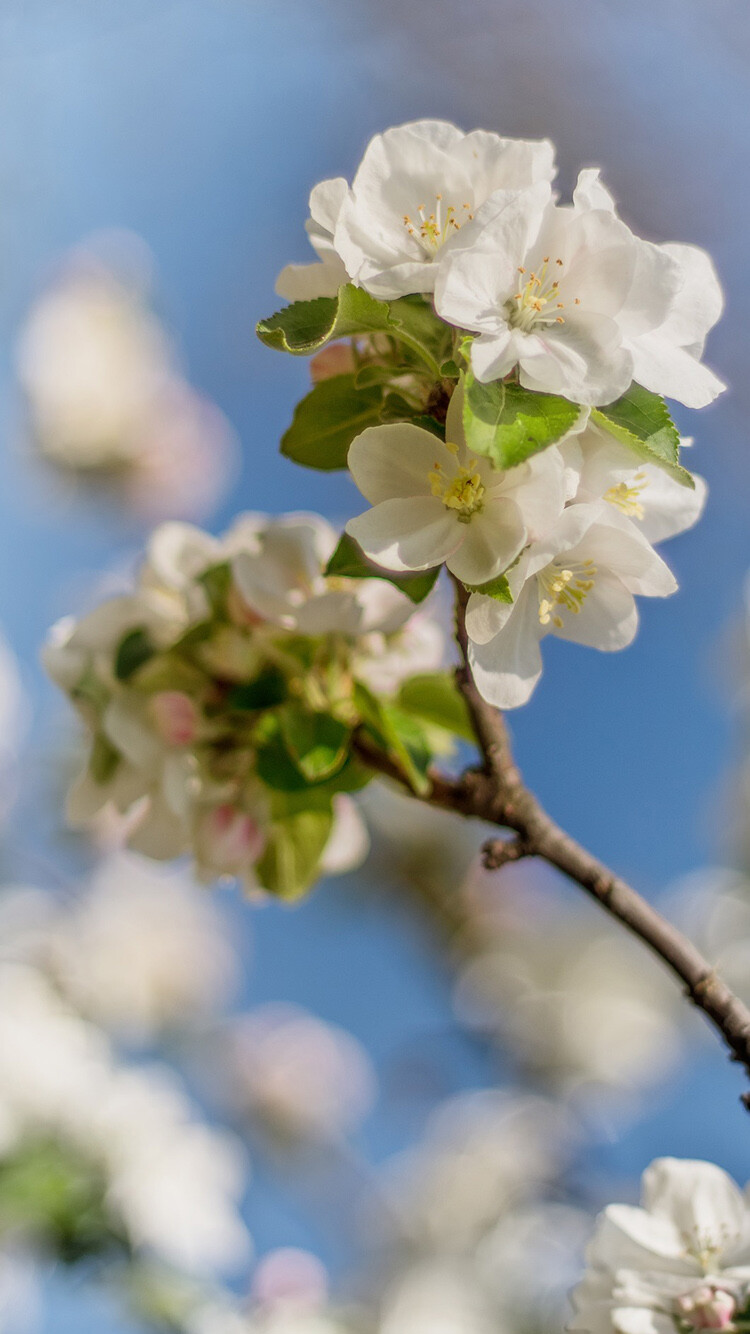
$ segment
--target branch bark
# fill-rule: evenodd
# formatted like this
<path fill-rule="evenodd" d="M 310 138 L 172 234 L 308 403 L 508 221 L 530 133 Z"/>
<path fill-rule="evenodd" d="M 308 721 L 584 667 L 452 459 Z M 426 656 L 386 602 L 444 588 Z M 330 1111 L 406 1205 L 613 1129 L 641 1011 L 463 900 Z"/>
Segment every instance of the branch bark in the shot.
<path fill-rule="evenodd" d="M 504 719 L 478 692 L 469 664 L 465 616 L 468 593 L 456 580 L 456 637 L 462 660 L 455 673 L 458 685 L 468 705 L 482 763 L 455 780 L 436 773 L 431 776 L 431 788 L 421 799 L 450 810 L 494 824 L 511 831 L 512 836 L 490 840 L 483 850 L 486 865 L 492 869 L 526 856 L 538 856 L 564 873 L 661 959 L 681 983 L 689 1000 L 704 1014 L 724 1040 L 733 1060 L 740 1062 L 750 1077 L 750 1010 L 729 988 L 694 944 L 632 888 L 558 826 L 527 787 L 514 760 Z M 369 745 L 363 756 L 369 765 L 410 789 L 408 783 L 385 756 Z M 741 1097 L 750 1111 L 750 1092 Z"/>

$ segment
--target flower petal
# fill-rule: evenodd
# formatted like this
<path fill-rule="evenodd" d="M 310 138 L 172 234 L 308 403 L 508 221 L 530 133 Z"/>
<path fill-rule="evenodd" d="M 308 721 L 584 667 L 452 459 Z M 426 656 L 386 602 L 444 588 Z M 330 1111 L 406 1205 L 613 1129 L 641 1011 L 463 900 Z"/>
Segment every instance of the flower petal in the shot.
<path fill-rule="evenodd" d="M 451 475 L 455 469 L 455 458 L 440 440 L 429 431 L 409 423 L 394 423 L 368 428 L 354 439 L 348 452 L 348 465 L 356 486 L 372 505 L 396 497 L 431 496 L 429 475 L 437 464 Z"/>
<path fill-rule="evenodd" d="M 453 512 L 449 511 L 437 497 L 398 498 L 386 500 L 347 523 L 346 530 L 359 544 L 370 558 L 389 569 L 399 571 L 427 569 L 442 563 L 457 550 L 464 537 L 464 529 Z"/>
<path fill-rule="evenodd" d="M 578 615 L 560 609 L 561 627 L 550 626 L 551 632 L 560 638 L 604 651 L 619 651 L 633 641 L 638 625 L 638 615 L 633 594 L 614 576 L 604 571 L 594 577 L 593 586 L 587 594 Z"/>
<path fill-rule="evenodd" d="M 748 1231 L 748 1209 L 741 1191 L 729 1175 L 714 1164 L 702 1161 L 662 1158 L 654 1161 L 642 1176 L 643 1204 L 656 1219 L 669 1221 L 682 1236 L 684 1242 L 699 1253 L 713 1246 L 720 1252 L 730 1251 L 744 1240 Z"/>
<path fill-rule="evenodd" d="M 501 631 L 486 644 L 469 643 L 469 661 L 479 691 L 486 700 L 497 707 L 506 709 L 520 706 L 529 699 L 541 675 L 542 665 L 539 643 L 542 631 L 539 621 L 535 585 L 524 589 Z"/>
<path fill-rule="evenodd" d="M 507 568 L 523 548 L 528 536 L 522 512 L 512 499 L 503 497 L 488 500 L 483 511 L 472 516 L 466 526 L 463 543 L 447 561 L 448 569 L 458 578 L 468 585 L 481 584 L 494 578 Z"/>

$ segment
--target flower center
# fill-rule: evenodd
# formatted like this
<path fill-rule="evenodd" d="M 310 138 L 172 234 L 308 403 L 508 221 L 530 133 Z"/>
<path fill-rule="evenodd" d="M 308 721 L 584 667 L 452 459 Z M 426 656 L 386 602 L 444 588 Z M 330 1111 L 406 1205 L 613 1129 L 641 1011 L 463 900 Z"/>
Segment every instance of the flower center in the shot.
<path fill-rule="evenodd" d="M 587 596 L 594 585 L 597 570 L 591 559 L 566 567 L 553 563 L 537 574 L 539 598 L 539 621 L 542 626 L 552 625 L 559 629 L 563 627 L 562 613 L 569 612 L 576 615 L 580 613 Z"/>
<path fill-rule="evenodd" d="M 540 270 L 531 272 L 526 279 L 527 270 L 522 265 L 517 271 L 526 280 L 520 289 L 506 304 L 506 313 L 510 326 L 528 333 L 540 325 L 565 324 L 565 317 L 560 313 L 565 307 L 565 303 L 560 299 L 559 282 L 564 261 L 557 257 L 552 265 L 549 256 L 545 256 Z M 579 298 L 575 298 L 574 305 L 581 304 Z"/>
<path fill-rule="evenodd" d="M 622 511 L 625 515 L 641 520 L 645 517 L 645 509 L 639 497 L 648 484 L 648 479 L 643 472 L 637 472 L 629 486 L 624 481 L 614 485 L 604 493 L 604 499 Z"/>
<path fill-rule="evenodd" d="M 484 507 L 485 488 L 478 470 L 477 459 L 470 458 L 467 465 L 457 465 L 452 477 L 447 475 L 439 462 L 435 462 L 433 471 L 429 475 L 432 494 L 441 500 L 445 507 L 455 512 L 460 522 L 468 523 L 473 515 L 482 511 Z M 446 448 L 457 457 L 458 453 L 458 446 L 452 443 L 446 442 Z"/>
<path fill-rule="evenodd" d="M 692 1291 L 684 1294 L 676 1299 L 674 1307 L 679 1328 L 692 1330 L 715 1331 L 734 1329 L 733 1318 L 737 1310 L 737 1301 L 734 1295 L 726 1289 L 710 1284 L 701 1284 Z"/>
<path fill-rule="evenodd" d="M 473 214 L 470 203 L 464 203 L 458 213 L 454 205 L 448 205 L 444 210 L 442 193 L 435 196 L 435 206 L 433 212 L 427 213 L 427 205 L 423 203 L 418 206 L 418 216 L 414 219 L 409 215 L 403 215 L 403 221 L 408 233 L 417 241 L 431 259 L 453 233 L 459 230 L 463 222 L 473 220 Z"/>

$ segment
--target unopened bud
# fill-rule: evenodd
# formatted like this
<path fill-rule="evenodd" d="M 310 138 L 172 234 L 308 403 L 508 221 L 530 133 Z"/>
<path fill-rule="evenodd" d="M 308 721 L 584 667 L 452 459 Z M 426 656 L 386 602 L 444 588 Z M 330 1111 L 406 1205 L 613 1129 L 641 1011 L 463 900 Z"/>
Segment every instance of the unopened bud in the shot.
<path fill-rule="evenodd" d="M 676 1299 L 676 1308 L 679 1316 L 697 1330 L 729 1330 L 732 1326 L 732 1320 L 737 1308 L 736 1298 L 728 1291 L 709 1284 L 703 1284 Z"/>
<path fill-rule="evenodd" d="M 262 853 L 265 843 L 265 835 L 259 824 L 248 814 L 228 802 L 204 814 L 201 820 L 196 841 L 201 859 L 218 874 L 239 875 L 255 863 Z"/>
<path fill-rule="evenodd" d="M 150 702 L 151 714 L 158 733 L 168 746 L 180 747 L 190 745 L 196 737 L 199 721 L 199 712 L 192 699 L 182 691 L 163 691 L 154 695 Z"/>
<path fill-rule="evenodd" d="M 314 384 L 341 374 L 351 373 L 356 370 L 356 364 L 351 344 L 346 342 L 340 342 L 331 344 L 315 355 L 310 362 L 310 374 Z"/>

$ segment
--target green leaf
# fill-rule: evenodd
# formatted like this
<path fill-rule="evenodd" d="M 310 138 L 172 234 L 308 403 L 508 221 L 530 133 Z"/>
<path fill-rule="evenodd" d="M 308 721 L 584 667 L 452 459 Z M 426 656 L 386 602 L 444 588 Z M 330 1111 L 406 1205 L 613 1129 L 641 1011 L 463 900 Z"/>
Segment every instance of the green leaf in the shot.
<path fill-rule="evenodd" d="M 483 384 L 476 380 L 471 372 L 466 372 L 463 421 L 468 447 L 476 454 L 488 457 L 496 468 L 505 469 L 515 466 L 561 439 L 577 424 L 582 411 L 580 407 L 559 396 L 536 393 L 517 385 L 499 381 Z"/>
<path fill-rule="evenodd" d="M 136 628 L 127 633 L 120 642 L 115 655 L 114 666 L 114 672 L 117 679 L 121 681 L 126 681 L 155 654 L 156 650 L 151 641 L 147 631 L 143 628 Z"/>
<path fill-rule="evenodd" d="M 441 362 L 446 354 L 436 357 L 435 350 L 443 347 L 447 336 L 447 351 L 450 347 L 451 330 L 438 319 L 424 298 L 401 298 L 390 303 L 376 300 L 363 290 L 347 283 L 341 287 L 336 297 L 322 297 L 310 301 L 293 303 L 257 325 L 257 335 L 266 346 L 298 355 L 311 356 L 332 340 L 384 332 L 409 344 L 427 363 L 438 379 Z"/>
<path fill-rule="evenodd" d="M 266 709 L 283 703 L 288 693 L 286 676 L 277 666 L 267 666 L 251 683 L 238 685 L 231 689 L 226 699 L 226 707 L 241 711 L 250 711 Z"/>
<path fill-rule="evenodd" d="M 348 450 L 353 439 L 368 427 L 379 424 L 383 390 L 378 384 L 357 388 L 355 374 L 341 374 L 322 381 L 296 406 L 292 423 L 282 438 L 281 451 L 283 455 L 302 465 L 324 470 L 332 470 L 346 467 Z"/>
<path fill-rule="evenodd" d="M 508 605 L 513 604 L 514 600 L 506 574 L 502 574 L 480 585 L 463 585 L 470 593 L 479 593 L 493 598 Z"/>
<path fill-rule="evenodd" d="M 453 672 L 438 672 L 411 677 L 403 683 L 398 694 L 397 703 L 401 709 L 431 724 L 438 726 L 468 742 L 477 743 L 466 704 L 456 685 Z"/>
<path fill-rule="evenodd" d="M 422 795 L 429 791 L 430 784 L 427 772 L 432 756 L 424 732 L 410 715 L 397 707 L 378 698 L 360 682 L 355 683 L 354 700 L 364 726 L 371 734 L 379 747 L 395 760 L 415 792 Z"/>
<path fill-rule="evenodd" d="M 319 780 L 308 780 L 295 762 L 282 735 L 280 718 L 277 713 L 268 713 L 263 716 L 263 724 L 257 734 L 256 770 L 259 777 L 274 794 L 284 794 L 284 800 L 294 799 L 293 795 L 314 792 L 317 800 L 319 795 L 326 793 L 331 797 L 337 792 L 358 791 L 369 782 L 372 776 L 371 772 L 352 755 L 348 753 L 342 766 L 332 775 Z"/>
<path fill-rule="evenodd" d="M 351 732 L 350 728 L 326 712 L 312 712 L 295 703 L 288 703 L 279 712 L 278 716 L 283 740 L 296 766 L 310 784 L 332 777 L 343 765 L 347 756 Z"/>
<path fill-rule="evenodd" d="M 396 573 L 380 567 L 366 557 L 357 543 L 348 534 L 344 533 L 326 568 L 325 575 L 336 575 L 354 578 L 379 578 L 387 580 L 403 591 L 416 604 L 424 600 L 432 589 L 440 572 L 440 567 L 411 574 Z"/>
<path fill-rule="evenodd" d="M 679 434 L 663 399 L 633 382 L 628 392 L 615 402 L 604 407 L 591 409 L 591 420 L 633 451 L 639 458 L 663 468 L 682 484 L 694 489 L 695 484 L 691 475 L 679 462 Z"/>
<path fill-rule="evenodd" d="M 334 813 L 329 809 L 306 809 L 272 822 L 265 850 L 255 869 L 260 882 L 268 891 L 286 899 L 297 899 L 309 888 L 316 878 L 320 861 L 331 833 Z"/>

